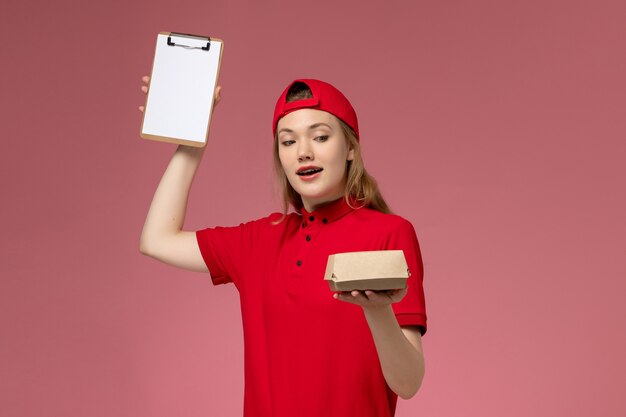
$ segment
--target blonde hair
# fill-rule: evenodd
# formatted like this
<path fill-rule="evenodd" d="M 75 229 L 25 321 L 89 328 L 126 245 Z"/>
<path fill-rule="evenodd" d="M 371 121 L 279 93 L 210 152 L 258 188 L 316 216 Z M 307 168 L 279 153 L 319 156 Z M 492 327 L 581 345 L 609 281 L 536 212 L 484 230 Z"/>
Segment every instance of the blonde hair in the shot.
<path fill-rule="evenodd" d="M 352 161 L 348 160 L 346 166 L 346 173 L 347 179 L 344 191 L 344 198 L 349 206 L 355 209 L 365 207 L 385 213 L 392 213 L 381 193 L 376 180 L 365 169 L 359 141 L 353 129 L 341 119 L 337 118 L 341 126 L 348 149 L 354 149 L 354 157 Z M 278 143 L 278 134 L 274 137 L 273 152 L 273 163 L 276 183 L 281 192 L 283 217 L 271 224 L 275 225 L 280 223 L 286 218 L 289 205 L 293 206 L 297 213 L 301 213 L 303 206 L 302 198 L 290 184 L 280 161 Z M 305 83 L 295 83 L 287 94 L 286 102 L 290 102 L 313 97 Z M 352 200 L 359 203 L 358 207 L 351 205 Z"/>

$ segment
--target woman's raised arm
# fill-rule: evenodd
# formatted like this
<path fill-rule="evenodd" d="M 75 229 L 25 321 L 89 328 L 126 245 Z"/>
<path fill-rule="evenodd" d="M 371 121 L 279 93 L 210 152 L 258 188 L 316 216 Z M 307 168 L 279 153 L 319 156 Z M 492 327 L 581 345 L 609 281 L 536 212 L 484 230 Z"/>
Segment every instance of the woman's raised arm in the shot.
<path fill-rule="evenodd" d="M 194 271 L 209 272 L 200 252 L 194 231 L 183 231 L 182 226 L 184 222 L 189 192 L 196 172 L 204 153 L 205 147 L 199 148 L 183 145 L 179 145 L 175 153 L 167 167 L 156 190 L 145 221 L 140 240 L 140 252 L 168 264 L 185 269 Z M 219 102 L 221 87 L 217 86 L 215 93 L 214 106 Z M 148 84 L 149 76 L 144 76 L 143 81 Z M 142 86 L 142 90 L 147 93 L 148 85 Z M 144 108 L 140 105 L 139 110 L 143 112 Z"/>

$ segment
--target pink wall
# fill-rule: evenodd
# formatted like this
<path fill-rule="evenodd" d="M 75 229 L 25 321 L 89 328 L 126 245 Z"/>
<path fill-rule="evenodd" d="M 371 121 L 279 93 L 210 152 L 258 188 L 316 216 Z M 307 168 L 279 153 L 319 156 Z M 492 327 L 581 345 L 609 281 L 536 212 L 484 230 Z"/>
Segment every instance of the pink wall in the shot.
<path fill-rule="evenodd" d="M 139 238 L 151 198 L 176 145 L 140 140 L 141 76 L 150 72 L 156 34 L 166 30 L 213 35 L 225 39 L 222 73 L 223 100 L 217 108 L 207 151 L 190 196 L 185 229 L 234 224 L 263 216 L 279 207 L 272 195 L 269 143 L 273 104 L 287 82 L 297 77 L 317 77 L 334 83 L 353 101 L 360 118 L 365 161 L 395 212 L 413 221 L 423 250 L 429 331 L 424 338 L 427 375 L 419 393 L 409 401 L 399 400 L 397 416 L 624 417 L 626 250 L 626 104 L 626 7 L 623 1 L 416 2 L 258 1 L 208 2 L 15 2 L 3 6 L 1 101 L 2 133 L 2 253 L 0 291 L 0 413 L 4 416 L 151 416 L 241 416 L 243 385 L 242 332 L 237 294 L 233 286 L 212 287 L 208 275 L 176 269 L 139 254 Z"/>

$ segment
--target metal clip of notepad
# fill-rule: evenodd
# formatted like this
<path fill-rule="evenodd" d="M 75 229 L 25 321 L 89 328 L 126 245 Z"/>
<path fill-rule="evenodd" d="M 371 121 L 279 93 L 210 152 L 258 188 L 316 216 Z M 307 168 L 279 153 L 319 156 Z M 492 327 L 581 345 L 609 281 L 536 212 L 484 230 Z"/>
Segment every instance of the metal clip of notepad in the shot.
<path fill-rule="evenodd" d="M 210 46 L 210 38 L 200 37 L 188 34 L 179 33 L 171 32 L 170 36 L 168 36 L 167 43 L 170 46 L 179 46 L 188 49 L 201 49 L 209 52 Z M 191 42 L 191 45 L 187 44 L 175 43 L 171 40 L 172 36 L 181 37 L 186 39 L 190 41 L 197 41 L 195 42 Z M 199 41 L 203 43 L 206 42 L 206 46 L 198 46 L 200 45 Z M 194 47 L 193 43 L 197 43 Z"/>

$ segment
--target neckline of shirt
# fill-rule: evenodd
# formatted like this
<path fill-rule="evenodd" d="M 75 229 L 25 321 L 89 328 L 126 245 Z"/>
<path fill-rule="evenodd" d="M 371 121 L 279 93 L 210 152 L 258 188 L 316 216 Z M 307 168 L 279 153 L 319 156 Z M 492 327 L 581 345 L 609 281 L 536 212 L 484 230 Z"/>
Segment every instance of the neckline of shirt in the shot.
<path fill-rule="evenodd" d="M 319 222 L 323 224 L 327 224 L 337 220 L 349 213 L 355 210 L 347 204 L 345 198 L 343 196 L 335 200 L 327 203 L 310 212 L 307 211 L 303 206 L 301 210 L 303 228 L 308 223 L 312 223 Z M 358 207 L 356 203 L 355 199 L 351 198 L 350 201 L 352 205 Z"/>

